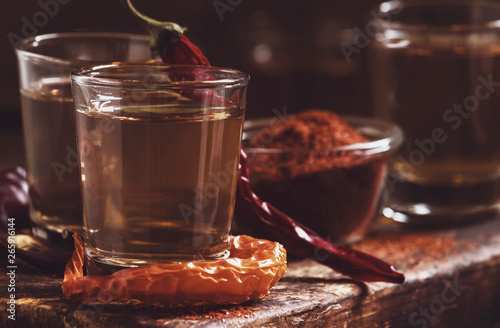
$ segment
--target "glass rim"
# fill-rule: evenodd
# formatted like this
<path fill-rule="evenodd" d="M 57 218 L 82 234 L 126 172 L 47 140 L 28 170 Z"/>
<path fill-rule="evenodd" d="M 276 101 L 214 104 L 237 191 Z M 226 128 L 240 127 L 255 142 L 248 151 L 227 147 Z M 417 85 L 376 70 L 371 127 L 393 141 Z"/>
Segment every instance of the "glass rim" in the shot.
<path fill-rule="evenodd" d="M 144 86 L 146 83 L 144 80 L 145 72 L 154 68 L 156 72 L 167 72 L 167 70 L 194 69 L 213 71 L 230 74 L 232 78 L 227 77 L 213 80 L 185 81 L 156 81 L 152 85 L 156 89 L 177 89 L 190 88 L 194 89 L 198 88 L 202 89 L 215 88 L 222 86 L 227 86 L 236 87 L 246 85 L 251 77 L 248 74 L 234 69 L 211 66 L 185 65 L 175 65 L 159 63 L 128 63 L 114 63 L 110 64 L 85 66 L 78 69 L 73 70 L 71 74 L 71 82 L 80 85 L 92 85 L 106 87 L 134 88 L 140 85 Z M 107 69 L 110 69 L 116 72 L 121 69 L 127 69 L 123 72 L 139 72 L 144 75 L 139 75 L 142 79 L 133 80 L 124 78 L 100 76 L 99 75 L 93 76 Z"/>
<path fill-rule="evenodd" d="M 377 118 L 350 115 L 342 116 L 340 117 L 359 131 L 359 126 L 367 126 L 373 131 L 377 131 L 380 135 L 374 139 L 366 142 L 356 143 L 348 145 L 329 148 L 309 150 L 310 149 L 286 149 L 274 148 L 254 147 L 248 146 L 244 147 L 247 154 L 282 154 L 291 153 L 295 154 L 308 153 L 350 151 L 359 151 L 364 155 L 374 155 L 386 153 L 393 151 L 402 144 L 404 136 L 403 132 L 399 126 L 393 122 Z M 250 129 L 261 129 L 266 127 L 270 127 L 270 123 L 273 118 L 265 118 L 245 121 L 243 131 Z"/>
<path fill-rule="evenodd" d="M 89 38 L 102 39 L 106 38 L 113 39 L 124 39 L 141 41 L 145 41 L 149 46 L 150 40 L 150 36 L 146 34 L 128 33 L 124 32 L 98 31 L 75 31 L 73 32 L 59 32 L 37 35 L 25 38 L 15 45 L 15 51 L 18 56 L 22 55 L 41 60 L 51 61 L 70 66 L 82 66 L 89 65 L 96 62 L 95 60 L 79 59 L 71 59 L 48 55 L 34 51 L 33 50 L 37 48 L 32 45 L 39 43 L 56 40 L 83 38 Z M 153 62 L 158 59 L 152 58 L 147 60 L 144 60 L 144 62 Z M 143 61 L 136 60 L 134 61 L 127 61 L 130 62 L 143 62 Z"/>
<path fill-rule="evenodd" d="M 500 9 L 500 3 L 490 0 L 480 0 L 472 2 L 465 0 L 450 1 L 448 0 L 425 0 L 410 2 L 403 0 L 389 0 L 376 5 L 374 9 L 376 15 L 373 21 L 378 23 L 384 28 L 405 31 L 413 31 L 417 32 L 428 31 L 446 33 L 461 33 L 474 31 L 491 30 L 495 30 L 500 28 L 500 17 L 497 19 L 493 19 L 478 23 L 456 24 L 441 26 L 436 26 L 420 23 L 406 23 L 399 20 L 391 20 L 391 16 L 390 12 L 397 10 L 394 14 L 396 15 L 402 10 L 406 8 L 431 7 L 438 5 L 461 6 L 468 6 L 472 7 L 481 6 L 486 6 Z"/>

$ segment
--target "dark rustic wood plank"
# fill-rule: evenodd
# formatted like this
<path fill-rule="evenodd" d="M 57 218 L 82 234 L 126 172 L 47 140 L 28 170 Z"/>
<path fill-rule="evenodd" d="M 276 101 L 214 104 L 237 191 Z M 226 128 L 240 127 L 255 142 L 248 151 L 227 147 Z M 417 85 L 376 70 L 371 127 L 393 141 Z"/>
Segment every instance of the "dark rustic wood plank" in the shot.
<path fill-rule="evenodd" d="M 403 286 L 381 283 L 362 284 L 346 279 L 326 267 L 317 264 L 310 259 L 290 261 L 288 273 L 266 299 L 235 306 L 198 305 L 194 306 L 173 305 L 147 306 L 134 301 L 126 304 L 88 305 L 71 303 L 63 296 L 60 288 L 62 276 L 54 276 L 19 261 L 16 285 L 16 321 L 9 320 L 6 315 L 8 281 L 5 274 L 6 264 L 3 256 L 0 268 L 3 272 L 0 284 L 0 327 L 250 327 L 470 327 L 493 327 L 500 322 L 500 220 L 496 219 L 470 226 L 434 231 L 404 231 L 385 226 L 376 233 L 355 246 L 390 262 L 406 274 L 407 280 Z"/>

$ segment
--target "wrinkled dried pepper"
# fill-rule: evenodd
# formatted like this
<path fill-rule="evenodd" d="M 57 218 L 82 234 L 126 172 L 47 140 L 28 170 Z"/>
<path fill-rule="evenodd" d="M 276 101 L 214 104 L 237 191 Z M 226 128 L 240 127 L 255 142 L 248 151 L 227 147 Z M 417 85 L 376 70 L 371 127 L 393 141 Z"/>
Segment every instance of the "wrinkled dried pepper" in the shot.
<path fill-rule="evenodd" d="M 107 276 L 83 276 L 84 253 L 82 240 L 75 235 L 75 251 L 71 260 L 66 267 L 64 280 L 62 285 L 63 293 L 73 301 L 84 302 L 96 302 L 105 303 L 113 301 L 126 301 L 130 299 L 138 299 L 145 303 L 206 302 L 221 304 L 233 303 L 238 304 L 250 300 L 260 299 L 269 294 L 269 291 L 287 271 L 286 262 L 286 251 L 280 244 L 243 235 L 230 238 L 230 255 L 227 259 L 208 261 L 200 261 L 180 263 L 156 264 L 124 269 Z"/>

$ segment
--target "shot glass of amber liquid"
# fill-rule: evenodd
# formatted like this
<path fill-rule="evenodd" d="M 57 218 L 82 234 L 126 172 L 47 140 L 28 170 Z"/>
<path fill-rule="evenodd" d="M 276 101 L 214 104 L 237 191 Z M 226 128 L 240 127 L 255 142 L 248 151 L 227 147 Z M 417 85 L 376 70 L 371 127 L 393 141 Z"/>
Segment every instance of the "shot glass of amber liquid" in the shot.
<path fill-rule="evenodd" d="M 26 162 L 29 188 L 30 214 L 33 234 L 59 245 L 73 247 L 72 232 L 82 233 L 83 228 L 79 162 L 76 151 L 76 139 L 74 115 L 70 81 L 71 71 L 85 65 L 116 61 L 148 61 L 151 57 L 148 36 L 120 33 L 98 32 L 74 32 L 42 35 L 28 38 L 18 44 L 16 50 L 19 66 L 20 88 Z"/>
<path fill-rule="evenodd" d="M 229 253 L 229 232 L 234 208 L 237 176 L 248 76 L 238 71 L 211 67 L 148 65 L 105 65 L 83 68 L 72 73 L 72 85 L 75 104 L 78 151 L 81 164 L 86 262 L 88 274 L 107 274 L 117 269 L 148 264 L 226 258 Z"/>
<path fill-rule="evenodd" d="M 369 49 L 374 107 L 377 115 L 394 121 L 401 126 L 405 135 L 405 141 L 397 153 L 393 155 L 389 165 L 388 198 L 383 214 L 400 222 L 419 225 L 452 224 L 497 216 L 500 202 L 500 3 L 491 1 L 435 1 L 423 0 L 419 1 L 390 1 L 379 5 L 370 27 L 374 35 Z"/>

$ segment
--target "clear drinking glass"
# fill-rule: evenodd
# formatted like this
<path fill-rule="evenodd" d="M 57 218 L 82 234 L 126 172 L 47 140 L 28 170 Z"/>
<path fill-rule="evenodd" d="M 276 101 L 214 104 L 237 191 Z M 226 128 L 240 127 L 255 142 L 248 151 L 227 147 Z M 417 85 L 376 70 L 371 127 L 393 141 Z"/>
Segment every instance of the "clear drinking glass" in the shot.
<path fill-rule="evenodd" d="M 72 70 L 86 65 L 117 61 L 146 61 L 151 59 L 148 36 L 119 33 L 93 32 L 77 32 L 73 33 L 60 33 L 37 36 L 26 39 L 16 46 L 19 68 L 21 101 L 26 161 L 29 186 L 30 212 L 34 235 L 62 244 L 70 232 L 82 232 L 82 211 L 79 162 L 77 156 L 73 102 L 70 83 L 70 74 Z"/>
<path fill-rule="evenodd" d="M 377 9 L 377 17 L 372 23 L 378 30 L 369 48 L 374 106 L 377 116 L 393 120 L 401 126 L 405 134 L 405 141 L 390 163 L 388 187 L 389 196 L 384 214 L 398 221 L 419 224 L 445 223 L 489 217 L 498 212 L 500 198 L 500 3 L 487 1 L 477 2 L 460 0 L 448 1 L 425 1 L 392 1 L 380 4 Z"/>
<path fill-rule="evenodd" d="M 234 208 L 237 177 L 248 76 L 237 71 L 212 67 L 145 65 L 105 65 L 83 68 L 72 73 L 72 83 L 75 105 L 79 155 L 81 160 L 85 247 L 89 274 L 98 274 L 119 268 L 155 263 L 224 258 L 228 255 L 229 233 Z"/>

